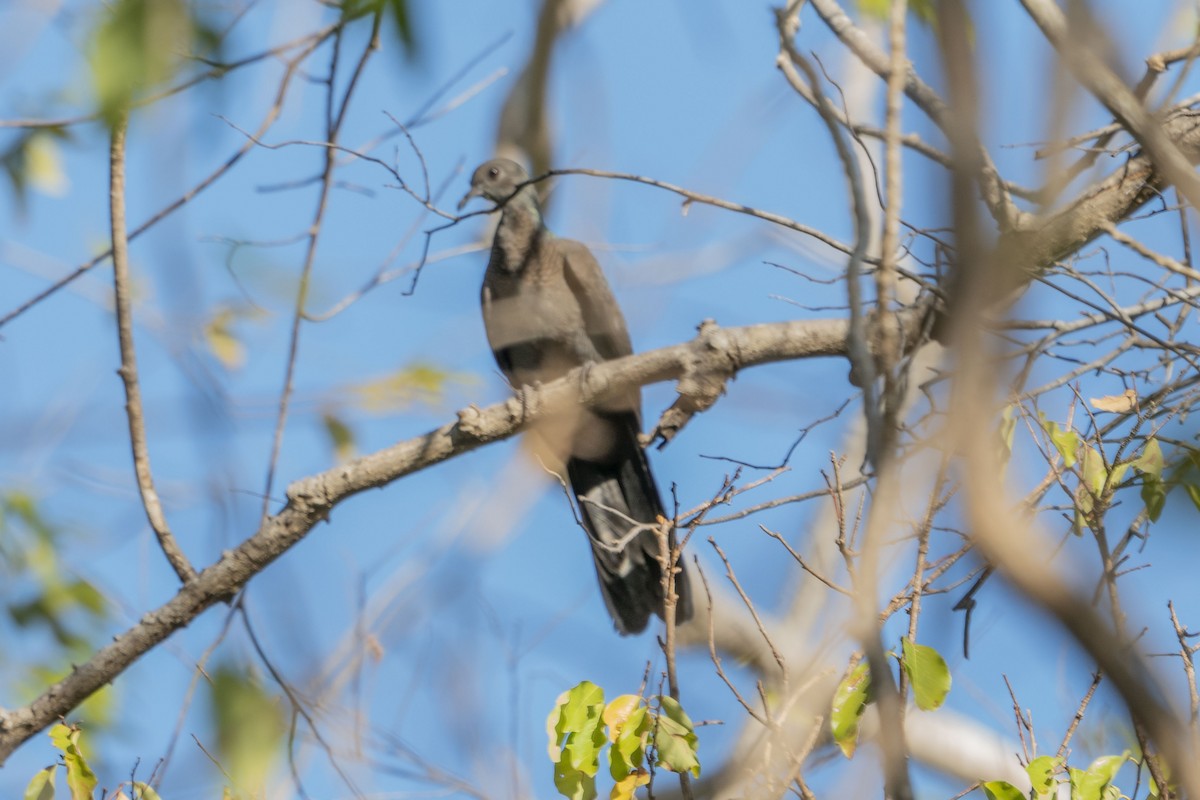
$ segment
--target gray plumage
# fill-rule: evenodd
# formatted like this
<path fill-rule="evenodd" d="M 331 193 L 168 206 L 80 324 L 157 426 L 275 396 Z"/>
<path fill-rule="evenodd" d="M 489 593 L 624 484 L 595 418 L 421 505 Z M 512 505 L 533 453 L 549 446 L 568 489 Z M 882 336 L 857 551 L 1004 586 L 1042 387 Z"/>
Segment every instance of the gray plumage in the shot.
<path fill-rule="evenodd" d="M 502 208 L 480 297 L 485 327 L 496 362 L 515 388 L 552 381 L 573 368 L 633 353 L 625 321 L 596 259 L 582 243 L 556 237 L 544 226 L 535 191 L 522 167 L 509 159 L 495 159 L 478 167 L 459 209 L 475 196 L 496 202 Z M 644 631 L 651 613 L 664 614 L 658 540 L 652 529 L 629 535 L 637 523 L 654 524 L 664 513 L 660 496 L 638 437 L 640 430 L 640 393 L 636 390 L 597 409 L 580 408 L 545 421 L 531 434 L 538 457 L 552 470 L 564 473 L 578 502 L 581 520 L 588 534 L 604 599 L 618 631 L 626 634 Z M 687 621 L 693 612 L 686 568 L 676 575 L 676 621 Z"/>

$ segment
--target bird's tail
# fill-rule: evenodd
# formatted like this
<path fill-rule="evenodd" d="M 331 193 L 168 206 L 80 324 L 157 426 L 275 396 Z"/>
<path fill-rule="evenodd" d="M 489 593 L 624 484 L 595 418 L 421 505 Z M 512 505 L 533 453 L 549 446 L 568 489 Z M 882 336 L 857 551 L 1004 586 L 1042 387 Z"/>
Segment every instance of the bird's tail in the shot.
<path fill-rule="evenodd" d="M 633 530 L 640 524 L 656 525 L 659 517 L 665 516 L 657 487 L 638 437 L 639 427 L 636 413 L 630 412 L 596 412 L 612 430 L 611 447 L 602 459 L 571 457 L 567 462 L 567 473 L 574 494 L 578 498 L 582 522 L 591 540 L 596 569 L 606 605 L 619 632 L 629 635 L 644 630 L 652 613 L 662 616 L 664 606 L 659 541 L 655 529 Z M 680 623 L 692 618 L 693 606 L 687 571 L 684 567 L 675 577 L 676 621 Z M 675 532 L 669 534 L 670 546 L 675 547 Z"/>

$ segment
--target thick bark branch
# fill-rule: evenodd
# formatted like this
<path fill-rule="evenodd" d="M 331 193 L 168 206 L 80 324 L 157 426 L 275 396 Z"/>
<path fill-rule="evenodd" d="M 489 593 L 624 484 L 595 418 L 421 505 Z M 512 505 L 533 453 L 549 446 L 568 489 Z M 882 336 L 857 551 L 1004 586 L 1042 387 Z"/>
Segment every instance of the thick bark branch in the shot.
<path fill-rule="evenodd" d="M 596 365 L 541 387 L 523 389 L 521 396 L 483 409 L 471 407 L 459 413 L 459 421 L 318 474 L 295 481 L 288 487 L 285 507 L 265 520 L 257 532 L 185 585 L 170 601 L 153 611 L 23 708 L 0 712 L 0 766 L 17 747 L 75 707 L 101 687 L 115 679 L 137 659 L 212 606 L 232 596 L 252 578 L 301 539 L 337 505 L 364 490 L 381 487 L 403 477 L 495 441 L 512 436 L 553 409 L 572 403 L 592 404 L 637 386 L 709 373 L 731 376 L 745 367 L 787 360 L 845 355 L 849 324 L 842 320 L 812 320 L 721 329 L 709 324 L 694 341 Z M 920 321 L 920 313 L 910 312 L 900 318 L 909 342 Z"/>
<path fill-rule="evenodd" d="M 996 262 L 1003 275 L 995 276 L 998 297 L 1023 287 L 1037 274 L 1056 262 L 1076 252 L 1088 242 L 1104 234 L 1111 225 L 1121 222 L 1138 208 L 1158 195 L 1170 182 L 1147 154 L 1141 153 L 1129 160 L 1107 178 L 1089 188 L 1061 211 L 1039 218 L 1037 222 L 1019 230 L 1010 231 L 1000 237 Z M 1200 113 L 1184 110 L 1165 122 L 1161 130 L 1191 162 L 1200 161 Z"/>

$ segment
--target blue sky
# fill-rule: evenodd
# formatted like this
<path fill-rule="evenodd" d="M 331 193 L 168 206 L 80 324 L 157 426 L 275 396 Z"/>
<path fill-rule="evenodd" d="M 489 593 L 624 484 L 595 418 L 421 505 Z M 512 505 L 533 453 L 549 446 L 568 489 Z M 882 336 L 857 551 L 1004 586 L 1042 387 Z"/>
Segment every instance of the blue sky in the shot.
<path fill-rule="evenodd" d="M 560 492 L 527 466 L 513 441 L 491 446 L 351 501 L 251 584 L 248 603 L 265 647 L 290 679 L 315 691 L 348 679 L 326 661 L 350 631 L 363 595 L 383 607 L 372 628 L 384 655 L 361 675 L 373 726 L 406 742 L 428 759 L 486 787 L 509 745 L 537 796 L 552 796 L 541 723 L 558 693 L 586 677 L 615 694 L 637 690 L 647 660 L 661 664 L 652 636 L 622 639 L 611 632 L 583 542 Z M 229 247 L 233 240 L 277 241 L 301 234 L 311 220 L 316 187 L 262 191 L 316 173 L 320 148 L 296 144 L 252 151 L 235 170 L 133 245 L 140 358 L 153 463 L 172 524 L 194 563 L 205 564 L 255 530 L 286 351 L 289 307 L 303 256 L 303 245 Z M 557 164 L 641 174 L 786 215 L 847 241 L 852 235 L 840 168 L 819 117 L 790 91 L 774 66 L 776 39 L 768 6 L 721 0 L 676 4 L 612 0 L 559 41 L 550 95 Z M 69 567 L 101 586 L 114 603 L 113 633 L 170 596 L 176 587 L 144 520 L 129 467 L 114 326 L 105 298 L 111 271 L 103 266 L 0 330 L 0 488 L 28 490 L 70 535 Z M 287 481 L 330 467 L 334 458 L 320 415 L 332 412 L 351 425 L 362 453 L 444 424 L 461 406 L 496 402 L 509 392 L 491 362 L 478 313 L 478 288 L 486 255 L 478 250 L 428 264 L 411 297 L 406 276 L 377 288 L 330 320 L 302 330 L 294 404 L 281 454 L 276 499 Z M 684 341 L 703 318 L 726 325 L 841 315 L 842 289 L 806 281 L 766 263 L 779 262 L 823 280 L 841 272 L 842 259 L 797 235 L 727 212 L 694 205 L 683 215 L 678 197 L 645 186 L 569 176 L 556 183 L 548 223 L 598 252 L 640 351 Z M 408 61 L 392 37 L 369 63 L 342 138 L 354 148 L 394 129 L 384 112 L 406 120 L 471 59 L 483 56 L 444 96 L 479 90 L 457 109 L 412 131 L 446 210 L 465 191 L 470 168 L 490 156 L 499 109 L 530 48 L 535 10 L 528 0 L 446 0 L 414 9 L 419 53 Z M 929 603 L 922 629 L 956 671 L 950 706 L 1011 734 L 1010 702 L 997 676 L 1004 671 L 1051 741 L 1072 714 L 1088 675 L 1055 627 L 1028 622 L 1022 605 L 994 584 L 974 620 L 972 661 L 958 657 L 962 621 L 945 599 Z M 842 362 L 827 360 L 757 368 L 739 376 L 724 399 L 651 460 L 665 492 L 674 484 L 685 509 L 712 495 L 731 466 L 703 455 L 775 464 L 801 429 L 853 396 Z M 266 62 L 135 115 L 130 135 L 129 219 L 137 224 L 219 165 L 258 123 L 279 81 L 280 66 Z M 60 148 L 66 186 L 58 196 L 33 191 L 23 212 L 10 193 L 0 194 L 0 314 L 104 247 L 107 236 L 107 141 L 97 125 L 80 125 Z M 329 209 L 315 265 L 312 309 L 325 309 L 363 285 L 381 266 L 413 264 L 433 223 L 378 165 L 360 162 L 346 168 Z M 89 78 L 81 52 L 94 5 L 22 2 L 0 9 L 0 107 L 5 118 L 79 113 L 88 109 Z M 1019 182 L 1036 185 L 1041 168 L 1020 145 L 1046 135 L 1048 49 L 1014 4 L 975 3 L 988 142 L 1000 166 Z M 122 676 L 116 726 L 100 733 L 102 774 L 124 777 L 135 758 L 152 765 L 172 732 L 193 664 L 223 625 L 225 610 L 216 608 Z M 703 532 L 695 547 L 711 580 L 722 572 L 704 538 L 716 536 L 764 608 L 778 608 L 799 576 L 759 522 L 800 543 L 816 506 L 802 503 Z M 1196 550 L 1189 509 L 1173 504 L 1147 551 L 1158 581 L 1130 579 L 1135 614 L 1163 630 L 1165 597 L 1200 615 L 1200 596 L 1167 579 L 1182 568 L 1161 554 Z M 1096 4 L 1120 32 L 1119 53 L 1135 79 L 1147 54 L 1187 40 L 1174 3 Z M 701 652 L 683 658 L 684 703 L 694 719 L 726 720 L 701 732 L 702 755 L 715 765 L 740 726 L 740 713 Z M 329 18 L 315 2 L 257 5 L 231 36 L 228 56 L 245 55 L 309 31 Z M 377 414 L 347 400 L 351 387 L 417 363 L 447 372 L 442 395 Z M 809 434 L 787 473 L 752 499 L 816 489 L 853 407 Z M 163 797 L 209 797 L 218 778 L 186 734 L 209 731 L 201 701 L 188 714 Z M 945 225 L 941 173 L 917 157 L 906 158 L 905 217 L 920 225 Z M 266 142 L 319 139 L 323 102 L 320 85 L 300 81 Z M 219 307 L 236 308 L 245 364 L 226 370 L 205 345 L 204 326 Z M 53 757 L 41 736 L 19 751 L 0 776 L 6 797 Z M 845 56 L 816 17 L 806 13 L 800 42 L 839 75 Z M 484 223 L 473 219 L 433 237 L 430 253 L 442 255 L 476 242 Z M 938 86 L 933 35 L 914 26 L 910 51 L 918 69 Z M 348 796 L 310 750 L 305 781 L 313 797 Z M 375 151 L 414 181 L 420 168 L 400 138 Z M 380 792 L 412 789 L 406 779 L 377 771 L 362 787 Z M 648 420 L 675 397 L 670 385 L 644 391 Z M 1106 122 L 1102 109 L 1082 101 L 1071 130 Z M 1021 306 L 1032 317 L 1054 312 L 1056 298 L 1044 292 Z M 222 653 L 253 660 L 243 635 L 234 631 Z M 1041 471 L 1018 460 L 1010 477 L 1016 486 L 1038 479 Z M 905 125 L 935 139 L 929 123 L 910 108 Z M 345 705 L 330 708 L 329 728 L 345 735 Z M 347 52 L 358 53 L 367 32 L 362 25 L 346 39 Z M 1120 393 L 1100 379 L 1091 394 Z M 5 688 L 0 706 L 19 702 Z"/>

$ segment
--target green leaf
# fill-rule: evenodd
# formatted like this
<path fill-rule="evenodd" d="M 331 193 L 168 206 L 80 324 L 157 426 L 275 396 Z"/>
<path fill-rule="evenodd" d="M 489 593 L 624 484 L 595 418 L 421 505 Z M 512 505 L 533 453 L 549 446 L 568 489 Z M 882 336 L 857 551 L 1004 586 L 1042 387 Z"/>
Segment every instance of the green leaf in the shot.
<path fill-rule="evenodd" d="M 1100 757 L 1093 761 L 1086 771 L 1073 768 L 1069 768 L 1072 800 L 1109 800 L 1112 794 L 1109 790 L 1115 788 L 1110 786 L 1117 773 L 1128 759 L 1129 754 L 1126 750 L 1122 755 Z"/>
<path fill-rule="evenodd" d="M 1064 468 L 1072 468 L 1077 460 L 1077 455 L 1080 445 L 1080 438 L 1074 430 L 1064 428 L 1058 424 L 1045 418 L 1044 415 L 1040 415 L 1041 425 L 1048 435 L 1052 444 L 1063 459 Z"/>
<path fill-rule="evenodd" d="M 1086 775 L 1085 771 L 1069 766 L 1068 771 L 1071 789 L 1071 800 L 1099 800 L 1099 790 L 1089 785 L 1085 787 Z"/>
<path fill-rule="evenodd" d="M 1103 780 L 1106 784 L 1112 782 L 1121 768 L 1129 759 L 1129 751 L 1125 751 L 1119 755 L 1102 756 L 1094 760 L 1088 768 L 1088 773 L 1094 775 Z"/>
<path fill-rule="evenodd" d="M 103 618 L 107 612 L 107 602 L 98 589 L 89 582 L 80 579 L 76 579 L 65 585 L 65 590 L 74 606 L 89 613 L 93 618 Z"/>
<path fill-rule="evenodd" d="M 1200 510 L 1200 486 L 1190 482 L 1184 484 L 1184 487 L 1189 497 L 1192 501 L 1197 510 Z"/>
<path fill-rule="evenodd" d="M 1147 474 L 1144 477 L 1140 495 L 1146 509 L 1147 515 L 1151 522 L 1156 522 L 1159 518 L 1165 505 L 1166 491 L 1164 482 Z"/>
<path fill-rule="evenodd" d="M 870 685 L 870 677 L 868 667 L 865 661 L 856 666 L 840 683 L 833 698 L 830 720 L 832 734 L 836 743 L 847 758 L 852 757 L 857 743 L 859 722 L 867 704 Z"/>
<path fill-rule="evenodd" d="M 1102 456 L 1095 447 L 1089 445 L 1083 448 L 1082 467 L 1081 471 L 1084 483 L 1094 496 L 1099 496 L 1104 486 L 1107 474 Z"/>
<path fill-rule="evenodd" d="M 356 20 L 370 14 L 384 13 L 392 19 L 397 38 L 403 46 L 407 58 L 411 59 L 417 55 L 417 42 L 408 0 L 341 0 L 343 18 L 348 21 Z"/>
<path fill-rule="evenodd" d="M 654 742 L 657 753 L 659 767 L 677 773 L 689 772 L 695 777 L 699 778 L 701 769 L 697 755 L 698 741 L 692 722 L 677 701 L 668 696 L 660 696 L 661 712 L 657 720 L 657 728 L 654 734 Z"/>
<path fill-rule="evenodd" d="M 1130 466 L 1132 466 L 1132 462 L 1126 462 L 1115 465 L 1112 469 L 1108 481 L 1108 486 L 1112 489 L 1118 487 L 1123 480 Z"/>
<path fill-rule="evenodd" d="M 597 796 L 594 774 L 590 775 L 574 768 L 565 759 L 555 764 L 554 779 L 555 786 L 561 795 L 569 800 L 594 800 Z"/>
<path fill-rule="evenodd" d="M 409 7 L 408 0 L 386 0 L 386 6 L 394 23 L 395 30 L 398 38 L 404 46 L 406 55 L 411 58 L 417 54 L 417 45 L 412 18 Z"/>
<path fill-rule="evenodd" d="M 589 681 L 583 681 L 557 698 L 555 707 L 547 718 L 546 726 L 549 739 L 548 752 L 554 764 L 554 781 L 560 793 L 573 800 L 596 797 L 594 777 L 599 769 L 599 752 L 606 740 L 602 715 L 605 709 L 603 690 Z"/>
<path fill-rule="evenodd" d="M 555 704 L 548 716 L 546 722 L 546 730 L 548 738 L 548 754 L 551 762 L 558 762 L 562 754 L 562 742 L 565 731 L 565 721 L 562 713 L 568 700 L 569 692 L 563 691 L 556 699 Z"/>
<path fill-rule="evenodd" d="M 1161 479 L 1164 466 L 1164 459 L 1161 447 L 1156 438 L 1152 438 L 1146 440 L 1141 454 L 1132 464 L 1136 470 L 1144 475 L 1157 479 Z"/>
<path fill-rule="evenodd" d="M 942 705 L 951 687 L 952 678 L 946 662 L 934 648 L 915 643 L 905 637 L 902 641 L 903 653 L 903 665 L 911 680 L 916 704 L 922 710 L 928 711 L 937 709 Z"/>
<path fill-rule="evenodd" d="M 58 723 L 48 733 L 55 747 L 61 751 L 66 770 L 67 780 L 71 800 L 92 800 L 94 790 L 98 782 L 97 778 L 87 762 L 79 746 L 82 731 L 77 727 Z"/>
<path fill-rule="evenodd" d="M 610 775 L 619 783 L 644 767 L 646 739 L 652 722 L 643 699 L 638 695 L 621 695 L 607 705 L 602 716 L 608 728 L 608 737 L 612 745 L 609 750 Z"/>
<path fill-rule="evenodd" d="M 620 733 L 609 749 L 610 773 L 615 780 L 622 780 L 632 773 L 641 770 L 645 761 L 645 748 L 652 721 L 644 705 L 631 714 L 627 725 L 623 726 Z"/>
<path fill-rule="evenodd" d="M 106 5 L 103 17 L 93 36 L 89 50 L 92 75 L 101 113 L 111 125 L 147 90 L 162 84 L 174 74 L 180 63 L 179 55 L 190 50 L 194 26 L 186 3 L 181 0 L 118 0 Z"/>
<path fill-rule="evenodd" d="M 568 693 L 568 701 L 563 713 L 567 738 L 563 754 L 569 759 L 571 766 L 593 777 L 599 769 L 599 752 L 606 740 L 603 728 L 602 714 L 604 709 L 603 689 L 588 681 L 583 681 Z"/>
<path fill-rule="evenodd" d="M 988 800 L 1026 800 L 1025 795 L 1016 787 L 1009 783 L 1004 781 L 990 781 L 982 784 L 982 787 Z"/>
<path fill-rule="evenodd" d="M 262 787 L 270 773 L 279 754 L 286 726 L 279 698 L 266 691 L 258 680 L 243 667 L 227 664 L 219 667 L 212 675 L 210 700 L 221 764 L 236 788 L 252 793 Z"/>
<path fill-rule="evenodd" d="M 55 794 L 55 787 L 54 783 L 58 765 L 53 765 L 36 773 L 29 783 L 23 796 L 23 800 L 54 800 Z"/>
<path fill-rule="evenodd" d="M 1056 785 L 1055 776 L 1062 766 L 1062 759 L 1050 756 L 1040 756 L 1033 759 L 1025 769 L 1030 779 L 1033 789 L 1039 796 L 1051 793 Z"/>

